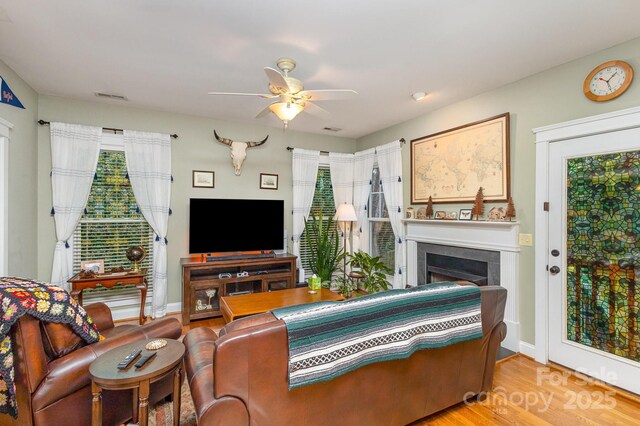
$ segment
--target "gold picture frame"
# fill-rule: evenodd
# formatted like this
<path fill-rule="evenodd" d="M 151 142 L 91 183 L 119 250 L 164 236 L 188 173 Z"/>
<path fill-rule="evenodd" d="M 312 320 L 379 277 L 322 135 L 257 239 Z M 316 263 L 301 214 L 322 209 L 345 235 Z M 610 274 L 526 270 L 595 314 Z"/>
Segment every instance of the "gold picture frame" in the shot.
<path fill-rule="evenodd" d="M 473 202 L 479 187 L 483 187 L 484 201 L 506 201 L 510 194 L 509 112 L 497 116 L 420 138 L 411 141 L 411 204 L 426 204 L 431 195 L 433 203 L 450 203 Z"/>

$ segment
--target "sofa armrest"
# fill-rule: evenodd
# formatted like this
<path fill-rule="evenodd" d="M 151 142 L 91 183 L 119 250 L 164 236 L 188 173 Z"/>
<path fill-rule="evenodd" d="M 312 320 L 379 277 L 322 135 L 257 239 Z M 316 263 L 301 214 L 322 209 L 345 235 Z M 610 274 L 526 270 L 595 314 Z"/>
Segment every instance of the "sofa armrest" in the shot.
<path fill-rule="evenodd" d="M 194 329 L 188 332 L 183 341 L 186 349 L 185 356 L 185 369 L 188 383 L 196 412 L 197 424 L 203 426 L 209 426 L 218 425 L 222 426 L 249 425 L 249 418 L 247 408 L 242 400 L 234 396 L 222 396 L 217 399 L 214 395 L 214 373 L 213 368 L 215 360 L 215 348 L 218 337 L 212 329 L 202 327 Z"/>
<path fill-rule="evenodd" d="M 93 320 L 99 332 L 109 329 L 113 328 L 114 326 L 112 315 L 109 307 L 106 304 L 98 302 L 100 303 L 93 303 L 84 307 L 84 308 L 87 313 Z"/>
<path fill-rule="evenodd" d="M 278 320 L 269 312 L 261 314 L 253 315 L 235 320 L 229 323 L 223 328 L 218 332 L 219 338 L 231 332 L 243 329 L 270 322 Z"/>
<path fill-rule="evenodd" d="M 503 321 L 507 295 L 507 291 L 504 287 L 493 285 L 480 287 L 481 295 L 481 310 L 483 335 L 487 335 L 492 332 L 496 326 Z"/>
<path fill-rule="evenodd" d="M 91 363 L 99 356 L 114 348 L 137 341 L 155 338 L 165 338 L 178 339 L 181 334 L 181 326 L 177 318 L 162 318 L 113 337 L 100 342 L 87 345 L 49 363 L 49 372 L 33 395 L 33 411 L 43 408 L 68 395 L 86 386 L 90 386 L 91 381 L 89 370 Z"/>

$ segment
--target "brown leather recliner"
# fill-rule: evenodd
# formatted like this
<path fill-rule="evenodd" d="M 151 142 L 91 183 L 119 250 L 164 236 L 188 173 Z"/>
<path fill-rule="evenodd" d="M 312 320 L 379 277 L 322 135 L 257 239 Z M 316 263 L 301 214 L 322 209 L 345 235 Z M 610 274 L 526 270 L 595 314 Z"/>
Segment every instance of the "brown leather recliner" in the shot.
<path fill-rule="evenodd" d="M 277 320 L 270 312 L 234 321 L 222 329 L 218 338 L 212 330 L 204 327 L 191 330 L 184 338 L 186 348 L 185 369 L 200 426 L 222 425 L 226 426 L 245 425 L 405 425 L 467 399 L 491 388 L 498 347 L 507 334 L 503 319 L 507 290 L 498 286 L 481 287 L 482 338 L 458 343 L 441 348 L 419 350 L 408 358 L 370 364 L 328 381 L 288 390 L 287 374 L 288 364 L 287 332 L 283 321 Z"/>
<path fill-rule="evenodd" d="M 166 318 L 152 321 L 142 326 L 132 325 L 114 326 L 110 309 L 104 303 L 96 303 L 84 307 L 106 340 L 87 345 L 68 325 L 42 322 L 28 315 L 21 317 L 12 328 L 15 372 L 16 394 L 18 405 L 18 419 L 0 413 L 0 425 L 41 426 L 61 425 L 66 426 L 85 426 L 91 424 L 91 398 L 89 366 L 98 356 L 113 348 L 139 340 L 162 337 L 176 339 L 180 337 L 182 329 L 178 319 Z M 132 417 L 132 391 L 104 391 L 102 395 L 103 403 L 103 424 L 108 426 L 122 424 Z M 149 403 L 154 404 L 169 395 L 172 390 L 172 375 L 152 385 Z"/>

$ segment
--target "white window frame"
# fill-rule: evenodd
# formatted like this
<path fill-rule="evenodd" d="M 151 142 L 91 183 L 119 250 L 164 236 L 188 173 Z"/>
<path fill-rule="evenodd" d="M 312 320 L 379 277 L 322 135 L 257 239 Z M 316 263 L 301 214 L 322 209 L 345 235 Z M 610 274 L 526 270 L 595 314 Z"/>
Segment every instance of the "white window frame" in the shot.
<path fill-rule="evenodd" d="M 84 304 L 99 302 L 105 303 L 111 309 L 129 307 L 134 304 L 139 310 L 140 296 L 140 292 L 138 289 L 122 290 L 114 294 L 110 294 L 106 295 L 102 293 L 88 293 L 83 295 Z M 100 150 L 119 151 L 124 152 L 124 138 L 122 134 L 116 133 L 103 133 L 100 148 Z M 147 290 L 147 297 L 145 301 L 145 306 L 151 306 L 153 294 L 153 286 L 149 286 Z"/>
<path fill-rule="evenodd" d="M 9 202 L 8 179 L 9 151 L 9 142 L 10 138 L 9 133 L 14 125 L 0 117 L 0 276 L 4 276 L 8 275 L 8 209 Z"/>

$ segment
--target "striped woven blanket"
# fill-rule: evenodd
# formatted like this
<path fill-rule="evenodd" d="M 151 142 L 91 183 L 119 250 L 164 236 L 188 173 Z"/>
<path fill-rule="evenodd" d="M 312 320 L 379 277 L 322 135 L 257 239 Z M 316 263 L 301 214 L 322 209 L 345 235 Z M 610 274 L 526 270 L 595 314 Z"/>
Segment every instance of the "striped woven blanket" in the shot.
<path fill-rule="evenodd" d="M 329 380 L 370 363 L 406 358 L 418 349 L 435 348 L 482 337 L 482 330 L 480 306 L 480 288 L 473 286 L 462 286 L 452 283 L 439 283 L 406 289 L 383 292 L 341 302 L 320 302 L 277 309 L 272 311 L 275 317 L 284 321 L 287 327 L 289 350 L 289 389 Z"/>

